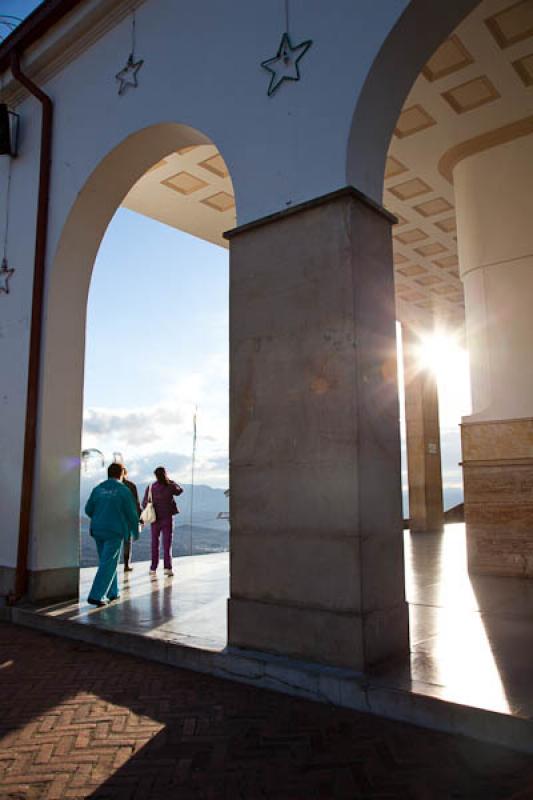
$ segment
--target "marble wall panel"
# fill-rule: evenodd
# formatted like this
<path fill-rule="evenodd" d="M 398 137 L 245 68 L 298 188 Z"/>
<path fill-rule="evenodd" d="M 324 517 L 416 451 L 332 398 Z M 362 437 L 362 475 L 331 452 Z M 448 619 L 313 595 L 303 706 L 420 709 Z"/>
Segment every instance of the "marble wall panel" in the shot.
<path fill-rule="evenodd" d="M 529 418 L 522 419 L 465 423 L 461 427 L 463 457 L 465 461 L 528 458 L 533 458 L 533 419 Z"/>
<path fill-rule="evenodd" d="M 533 503 L 533 459 L 529 463 L 503 462 L 496 464 L 474 464 L 464 463 L 464 479 L 465 491 L 468 496 L 468 505 L 491 503 L 508 504 L 512 506 Z"/>
<path fill-rule="evenodd" d="M 462 428 L 465 513 L 469 568 L 472 573 L 500 576 L 533 577 L 533 419 L 464 423 Z"/>

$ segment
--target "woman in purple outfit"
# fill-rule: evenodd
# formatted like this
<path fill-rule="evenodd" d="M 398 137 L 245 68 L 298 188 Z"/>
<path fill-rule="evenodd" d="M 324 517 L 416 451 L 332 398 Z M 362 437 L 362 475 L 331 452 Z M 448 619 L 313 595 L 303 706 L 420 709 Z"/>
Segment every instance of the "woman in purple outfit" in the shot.
<path fill-rule="evenodd" d="M 179 513 L 174 497 L 182 494 L 183 489 L 173 481 L 169 479 L 165 468 L 160 466 L 155 469 L 156 482 L 146 488 L 142 505 L 144 509 L 149 501 L 150 490 L 157 520 L 151 524 L 151 563 L 150 574 L 155 576 L 159 560 L 159 551 L 160 533 L 162 533 L 163 543 L 164 573 L 169 577 L 173 577 L 171 552 L 172 542 L 173 515 Z"/>

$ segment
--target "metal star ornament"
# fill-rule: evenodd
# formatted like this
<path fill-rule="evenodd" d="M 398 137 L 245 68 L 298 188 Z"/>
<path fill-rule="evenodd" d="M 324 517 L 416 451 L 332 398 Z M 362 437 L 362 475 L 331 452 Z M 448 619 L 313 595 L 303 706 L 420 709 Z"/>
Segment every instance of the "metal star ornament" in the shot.
<path fill-rule="evenodd" d="M 135 62 L 133 53 L 130 53 L 126 66 L 116 74 L 116 78 L 120 83 L 118 94 L 123 95 L 129 87 L 137 88 L 138 84 L 137 75 L 144 62 L 142 59 Z"/>
<path fill-rule="evenodd" d="M 267 92 L 268 96 L 272 96 L 282 83 L 287 80 L 294 81 L 300 81 L 299 62 L 313 43 L 310 39 L 293 47 L 289 35 L 286 31 L 282 36 L 281 42 L 276 56 L 260 63 L 262 67 L 272 74 Z"/>
<path fill-rule="evenodd" d="M 9 268 L 7 260 L 4 256 L 0 268 L 0 294 L 2 293 L 9 294 L 9 281 L 15 271 L 14 268 Z"/>

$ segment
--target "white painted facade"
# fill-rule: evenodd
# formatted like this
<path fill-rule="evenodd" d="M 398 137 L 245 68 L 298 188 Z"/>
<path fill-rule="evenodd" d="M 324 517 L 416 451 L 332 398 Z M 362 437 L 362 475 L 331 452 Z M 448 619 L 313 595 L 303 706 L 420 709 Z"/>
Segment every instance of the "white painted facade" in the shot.
<path fill-rule="evenodd" d="M 300 63 L 301 81 L 283 84 L 273 97 L 266 96 L 269 77 L 259 64 L 276 53 L 284 27 L 284 3 L 249 0 L 183 2 L 176 0 L 145 0 L 136 9 L 136 57 L 144 59 L 138 87 L 118 96 L 115 74 L 123 67 L 130 51 L 131 3 L 85 0 L 21 57 L 22 68 L 54 101 L 53 149 L 48 240 L 37 461 L 29 568 L 34 571 L 77 567 L 78 560 L 78 464 L 81 434 L 86 301 L 94 259 L 108 223 L 133 184 L 156 162 L 182 146 L 213 142 L 228 165 L 236 200 L 238 226 L 350 185 L 380 204 L 385 160 L 392 130 L 408 91 L 428 56 L 476 4 L 471 0 L 429 3 L 425 0 L 333 0 L 290 0 L 290 33 L 295 44 L 310 38 L 314 44 Z M 1 77 L 7 102 L 16 105 L 22 121 L 18 159 L 0 158 L 0 221 L 5 217 L 9 169 L 11 176 L 8 258 L 15 271 L 8 295 L 0 295 L 0 450 L 0 567 L 13 568 L 16 563 L 23 446 L 41 115 L 38 102 L 21 90 L 8 71 Z"/>

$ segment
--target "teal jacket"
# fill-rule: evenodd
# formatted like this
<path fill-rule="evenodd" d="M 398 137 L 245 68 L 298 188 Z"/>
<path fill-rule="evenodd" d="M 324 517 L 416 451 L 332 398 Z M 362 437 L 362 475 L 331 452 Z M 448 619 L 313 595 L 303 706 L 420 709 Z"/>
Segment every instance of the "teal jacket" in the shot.
<path fill-rule="evenodd" d="M 133 535 L 137 535 L 139 519 L 132 494 L 123 483 L 116 479 L 108 479 L 97 486 L 93 489 L 85 507 L 85 514 L 91 518 L 91 533 L 107 534 L 109 538 L 122 538 L 127 540 Z"/>

